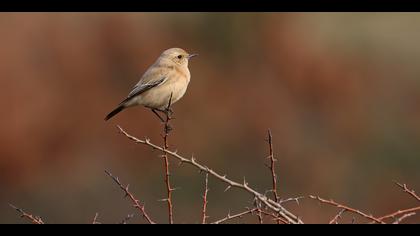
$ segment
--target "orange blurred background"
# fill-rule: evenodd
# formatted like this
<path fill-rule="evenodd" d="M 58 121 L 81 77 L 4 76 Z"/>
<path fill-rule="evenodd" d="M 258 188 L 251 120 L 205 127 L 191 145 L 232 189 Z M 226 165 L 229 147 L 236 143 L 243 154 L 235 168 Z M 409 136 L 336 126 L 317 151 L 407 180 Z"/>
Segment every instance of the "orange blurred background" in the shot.
<path fill-rule="evenodd" d="M 146 203 L 146 209 L 155 221 L 167 223 L 166 203 L 158 201 L 167 195 L 163 178 L 163 165 L 158 153 L 144 146 L 135 145 L 116 131 L 117 124 L 138 138 L 149 137 L 154 143 L 161 144 L 162 125 L 149 110 L 139 107 L 126 110 L 108 122 L 103 121 L 104 116 L 125 97 L 142 74 L 166 48 L 179 47 L 201 55 L 190 62 L 191 82 L 184 98 L 174 106 L 175 118 L 169 141 L 171 148 L 188 157 L 193 154 L 199 161 L 237 181 L 245 176 L 250 185 L 263 192 L 271 187 L 270 173 L 264 165 L 268 152 L 266 134 L 268 128 L 272 130 L 275 155 L 278 159 L 279 193 L 282 198 L 313 194 L 340 202 L 377 216 L 416 205 L 413 199 L 394 185 L 394 179 L 420 191 L 420 70 L 418 59 L 420 55 L 420 14 L 411 13 L 98 13 L 0 13 L 0 76 L 2 117 L 0 139 L 0 223 L 25 223 L 7 203 L 13 204 L 42 217 L 46 223 L 90 223 L 97 211 L 101 223 L 118 223 L 129 213 L 137 213 L 120 190 L 103 171 L 108 170 L 121 179 L 141 201 Z M 200 223 L 204 176 L 191 167 L 179 167 L 176 162 L 171 162 L 172 184 L 179 189 L 174 192 L 174 217 L 176 223 Z M 210 222 L 252 205 L 252 197 L 238 190 L 222 191 L 227 187 L 214 178 L 209 178 L 208 213 Z M 298 206 L 290 202 L 289 207 L 307 223 L 328 222 L 339 210 L 303 198 Z M 256 217 L 247 217 L 236 222 L 256 222 Z M 143 223 L 143 219 L 137 215 L 129 223 Z M 415 216 L 405 222 L 420 222 L 420 216 Z M 342 222 L 352 222 L 349 215 Z"/>

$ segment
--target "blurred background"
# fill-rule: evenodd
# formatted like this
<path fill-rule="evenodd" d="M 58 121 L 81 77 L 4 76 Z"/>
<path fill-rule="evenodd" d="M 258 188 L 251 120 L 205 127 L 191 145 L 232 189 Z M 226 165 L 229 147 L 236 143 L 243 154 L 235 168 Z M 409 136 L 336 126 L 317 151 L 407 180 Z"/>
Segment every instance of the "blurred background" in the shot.
<path fill-rule="evenodd" d="M 2 116 L 0 126 L 0 223 L 25 223 L 7 203 L 12 203 L 42 218 L 46 223 L 91 223 L 97 211 L 101 223 L 118 223 L 128 214 L 136 212 L 120 190 L 103 171 L 108 170 L 120 178 L 143 203 L 153 220 L 167 223 L 167 204 L 158 200 L 167 196 L 163 178 L 163 163 L 158 153 L 144 146 L 135 145 L 117 132 L 116 125 L 120 125 L 130 133 L 140 138 L 147 136 L 155 143 L 161 144 L 162 125 L 150 110 L 139 107 L 126 110 L 106 123 L 103 119 L 129 92 L 142 74 L 166 48 L 179 47 L 201 55 L 190 62 L 191 82 L 184 98 L 174 106 L 176 120 L 171 123 L 174 129 L 169 138 L 170 147 L 188 157 L 193 154 L 199 161 L 237 181 L 242 181 L 245 176 L 250 185 L 263 192 L 271 187 L 270 171 L 264 166 L 268 162 L 267 128 L 272 130 L 280 198 L 313 195 L 335 200 L 376 216 L 415 206 L 416 202 L 392 182 L 399 181 L 420 192 L 420 32 L 419 28 L 420 14 L 410 13 L 107 13 L 0 13 L 0 79 Z M 179 189 L 173 193 L 175 223 L 200 223 L 204 176 L 191 167 L 179 167 L 176 162 L 171 162 L 172 184 Z M 208 210 L 209 222 L 252 206 L 252 196 L 235 189 L 224 192 L 226 185 L 211 177 L 209 181 Z M 298 205 L 291 203 L 287 206 L 307 223 L 328 222 L 339 210 L 305 198 Z M 232 222 L 257 222 L 256 216 Z M 144 223 L 143 219 L 136 215 L 129 223 Z M 418 215 L 405 221 L 414 223 L 420 220 Z M 350 217 L 343 217 L 343 222 L 352 222 Z"/>

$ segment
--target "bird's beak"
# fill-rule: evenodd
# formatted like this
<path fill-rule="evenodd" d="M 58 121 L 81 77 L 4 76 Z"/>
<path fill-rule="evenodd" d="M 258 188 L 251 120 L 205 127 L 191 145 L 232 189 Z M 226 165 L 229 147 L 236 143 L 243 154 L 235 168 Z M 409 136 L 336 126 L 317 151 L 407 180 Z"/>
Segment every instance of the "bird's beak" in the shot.
<path fill-rule="evenodd" d="M 193 57 L 198 56 L 198 54 L 189 54 L 188 56 L 188 60 L 189 59 Z"/>

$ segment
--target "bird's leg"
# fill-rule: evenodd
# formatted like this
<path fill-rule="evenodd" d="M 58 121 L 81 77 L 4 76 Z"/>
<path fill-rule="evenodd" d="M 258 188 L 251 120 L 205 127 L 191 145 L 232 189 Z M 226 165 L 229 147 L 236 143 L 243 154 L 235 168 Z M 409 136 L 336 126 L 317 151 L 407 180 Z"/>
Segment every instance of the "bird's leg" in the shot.
<path fill-rule="evenodd" d="M 170 119 L 171 120 L 175 118 L 170 116 L 174 113 L 173 112 L 172 109 L 168 108 L 160 109 L 156 108 L 154 109 L 153 109 L 155 113 L 156 114 L 158 115 L 164 125 L 165 125 L 165 133 L 169 133 L 172 129 L 172 128 L 169 123 Z M 167 117 L 164 119 L 160 117 L 157 112 L 157 111 L 162 112 Z"/>
<path fill-rule="evenodd" d="M 173 111 L 171 107 L 169 107 L 165 109 L 164 112 L 168 114 L 167 115 L 171 116 L 174 112 Z"/>
<path fill-rule="evenodd" d="M 172 97 L 173 93 L 171 92 L 168 103 L 167 107 L 164 110 L 166 116 L 165 127 L 165 131 L 167 135 L 172 129 L 172 128 L 169 123 L 169 121 L 173 118 L 170 116 L 174 113 L 173 112 L 171 108 L 172 102 Z"/>
<path fill-rule="evenodd" d="M 171 108 L 172 103 L 172 99 L 173 93 L 171 92 L 169 99 L 168 104 L 165 108 L 165 112 L 169 119 L 170 119 L 172 114 L 173 114 L 173 110 Z"/>
<path fill-rule="evenodd" d="M 157 111 L 161 111 L 162 112 L 161 110 L 153 108 L 150 108 L 153 113 L 162 121 L 160 122 L 165 122 L 165 121 L 157 112 Z"/>
<path fill-rule="evenodd" d="M 166 115 L 168 115 L 168 111 L 167 108 L 163 109 L 156 108 L 152 108 L 156 111 L 157 113 L 157 111 L 162 113 Z M 169 112 L 169 115 L 173 114 L 173 112 L 171 109 Z M 172 119 L 172 117 L 169 118 Z"/>

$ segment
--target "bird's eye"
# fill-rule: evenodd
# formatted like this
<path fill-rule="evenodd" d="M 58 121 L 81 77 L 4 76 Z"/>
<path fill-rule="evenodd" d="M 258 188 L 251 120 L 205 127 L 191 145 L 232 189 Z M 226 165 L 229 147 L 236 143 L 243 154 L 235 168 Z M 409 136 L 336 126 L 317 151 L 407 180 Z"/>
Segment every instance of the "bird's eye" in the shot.
<path fill-rule="evenodd" d="M 178 55 L 177 58 L 180 59 L 182 58 L 182 55 Z"/>

